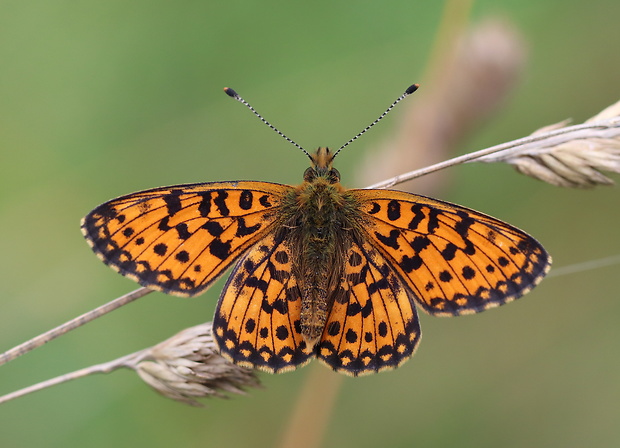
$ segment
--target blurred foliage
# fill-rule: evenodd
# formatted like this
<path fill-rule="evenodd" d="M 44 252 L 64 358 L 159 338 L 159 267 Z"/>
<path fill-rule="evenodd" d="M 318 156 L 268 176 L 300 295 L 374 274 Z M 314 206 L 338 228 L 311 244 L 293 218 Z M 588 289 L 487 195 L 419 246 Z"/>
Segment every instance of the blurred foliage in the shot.
<path fill-rule="evenodd" d="M 442 18 L 442 2 L 400 1 L 383 2 L 185 1 L 35 1 L 0 1 L 0 324 L 3 348 L 7 348 L 137 287 L 99 263 L 81 237 L 78 220 L 94 206 L 115 196 L 159 185 L 215 180 L 250 179 L 298 183 L 308 160 L 220 91 L 223 86 L 233 87 L 273 123 L 306 148 L 340 145 L 374 119 L 404 88 L 424 75 Z M 343 447 L 406 446 L 512 447 L 529 446 L 618 446 L 620 307 L 615 279 L 620 267 L 613 266 L 546 280 L 534 292 L 514 304 L 474 316 L 451 319 L 421 317 L 424 339 L 416 356 L 397 371 L 361 378 L 345 378 L 328 423 L 323 445 Z M 210 400 L 205 409 L 187 407 L 154 394 L 131 373 L 85 378 L 0 406 L 2 447 L 215 446 L 272 446 L 278 442 L 306 376 L 322 366 L 316 363 L 293 373 L 261 377 L 267 388 L 230 400 Z M 580 122 L 619 99 L 620 3 L 614 0 L 503 1 L 480 0 L 472 5 L 471 22 L 498 14 L 524 33 L 529 59 L 521 84 L 499 112 L 461 146 L 461 153 L 520 137 L 540 127 L 570 117 Z M 468 166 L 452 170 L 443 198 L 490 213 L 527 230 L 544 243 L 558 267 L 620 253 L 618 191 L 615 187 L 584 191 L 562 190 L 522 177 L 504 166 Z M 3 393 L 59 374 L 116 357 L 161 341 L 181 329 L 211 319 L 221 282 L 199 299 L 182 299 L 153 294 L 1 368 Z M 353 177 L 362 152 L 388 136 L 399 111 L 341 155 L 338 162 L 345 182 Z"/>

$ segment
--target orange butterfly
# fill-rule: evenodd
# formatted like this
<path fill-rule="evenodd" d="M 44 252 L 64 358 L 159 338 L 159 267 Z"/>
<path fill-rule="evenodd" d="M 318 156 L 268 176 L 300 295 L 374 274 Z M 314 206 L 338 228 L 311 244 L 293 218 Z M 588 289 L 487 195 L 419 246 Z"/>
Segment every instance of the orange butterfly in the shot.
<path fill-rule="evenodd" d="M 550 256 L 536 240 L 512 225 L 464 207 L 402 191 L 351 189 L 342 188 L 338 171 L 331 166 L 335 154 L 321 147 L 311 158 L 312 166 L 305 171 L 303 183 L 297 187 L 267 182 L 238 181 L 190 184 L 147 190 L 114 199 L 97 207 L 82 220 L 82 231 L 95 253 L 113 269 L 149 288 L 180 296 L 193 296 L 203 292 L 236 261 L 220 297 L 213 322 L 214 336 L 223 356 L 240 365 L 274 373 L 291 370 L 317 357 L 335 370 L 355 376 L 396 367 L 413 355 L 421 335 L 415 302 L 432 315 L 458 315 L 478 312 L 514 300 L 529 291 L 543 278 L 550 266 Z M 376 121 L 344 145 L 341 149 L 378 122 L 395 104 L 418 87 L 413 85 Z M 267 122 L 231 89 L 226 92 L 251 108 L 254 113 Z"/>

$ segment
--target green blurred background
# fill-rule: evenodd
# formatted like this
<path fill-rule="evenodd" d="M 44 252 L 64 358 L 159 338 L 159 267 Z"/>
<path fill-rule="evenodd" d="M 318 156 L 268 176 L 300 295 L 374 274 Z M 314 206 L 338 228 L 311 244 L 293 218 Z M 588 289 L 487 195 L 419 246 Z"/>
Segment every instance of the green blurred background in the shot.
<path fill-rule="evenodd" d="M 308 150 L 320 145 L 339 146 L 379 114 L 403 89 L 426 73 L 444 13 L 444 2 L 400 1 L 377 2 L 191 1 L 33 1 L 0 1 L 0 333 L 3 350 L 137 287 L 105 266 L 91 252 L 80 234 L 79 219 L 97 204 L 116 196 L 159 185 L 218 180 L 250 179 L 298 183 L 308 160 L 221 92 L 222 86 L 234 87 L 273 123 Z M 620 304 L 617 281 L 619 265 L 548 279 L 524 299 L 499 309 L 469 317 L 442 319 L 421 315 L 424 339 L 414 359 L 395 371 L 362 378 L 344 378 L 328 418 L 323 447 L 423 446 L 494 447 L 543 446 L 547 447 L 620 446 Z M 156 395 L 129 370 L 82 379 L 0 406 L 0 445 L 4 447 L 140 447 L 273 446 L 279 443 L 306 379 L 323 365 L 317 364 L 280 376 L 260 375 L 266 387 L 229 400 L 211 400 L 205 408 L 191 408 Z M 468 19 L 473 23 L 498 14 L 522 32 L 528 49 L 528 62 L 520 82 L 499 112 L 459 147 L 461 153 L 523 136 L 540 127 L 569 117 L 580 123 L 620 98 L 620 4 L 617 0 L 481 1 L 474 2 Z M 545 244 L 558 267 L 620 253 L 618 187 L 581 191 L 560 189 L 517 175 L 509 167 L 472 165 L 453 169 L 440 197 L 493 214 L 529 231 Z M 196 299 L 178 299 L 155 293 L 0 368 L 1 393 L 152 345 L 185 328 L 211 319 L 221 282 Z M 365 151 L 389 136 L 398 121 L 398 111 L 338 158 L 344 182 L 353 179 Z M 312 418 L 307 419 L 307 432 L 322 431 Z"/>

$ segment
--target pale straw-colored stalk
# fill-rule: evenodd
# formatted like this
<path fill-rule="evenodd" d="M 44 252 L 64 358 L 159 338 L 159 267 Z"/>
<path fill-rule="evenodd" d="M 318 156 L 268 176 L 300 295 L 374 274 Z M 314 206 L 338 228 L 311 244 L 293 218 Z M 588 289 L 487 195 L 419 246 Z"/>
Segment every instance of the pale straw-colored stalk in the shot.
<path fill-rule="evenodd" d="M 184 329 L 170 338 L 154 346 L 117 359 L 109 362 L 95 365 L 39 383 L 1 397 L 0 404 L 36 391 L 96 373 L 109 373 L 121 368 L 128 368 L 134 370 L 146 384 L 165 397 L 194 406 L 202 406 L 198 398 L 227 398 L 229 394 L 245 394 L 245 388 L 260 387 L 260 382 L 254 371 L 231 363 L 220 356 L 213 339 L 211 322 Z"/>

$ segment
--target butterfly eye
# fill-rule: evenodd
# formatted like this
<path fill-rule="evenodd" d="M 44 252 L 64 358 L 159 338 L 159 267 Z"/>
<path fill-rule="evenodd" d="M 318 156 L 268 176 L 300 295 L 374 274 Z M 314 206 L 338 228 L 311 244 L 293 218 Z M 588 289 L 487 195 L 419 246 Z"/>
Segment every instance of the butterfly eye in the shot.
<path fill-rule="evenodd" d="M 338 183 L 340 182 L 340 174 L 338 170 L 334 168 L 332 168 L 328 173 L 328 179 L 331 184 Z"/>
<path fill-rule="evenodd" d="M 314 168 L 310 167 L 305 170 L 303 177 L 305 182 L 311 182 L 315 179 L 317 174 Z"/>

